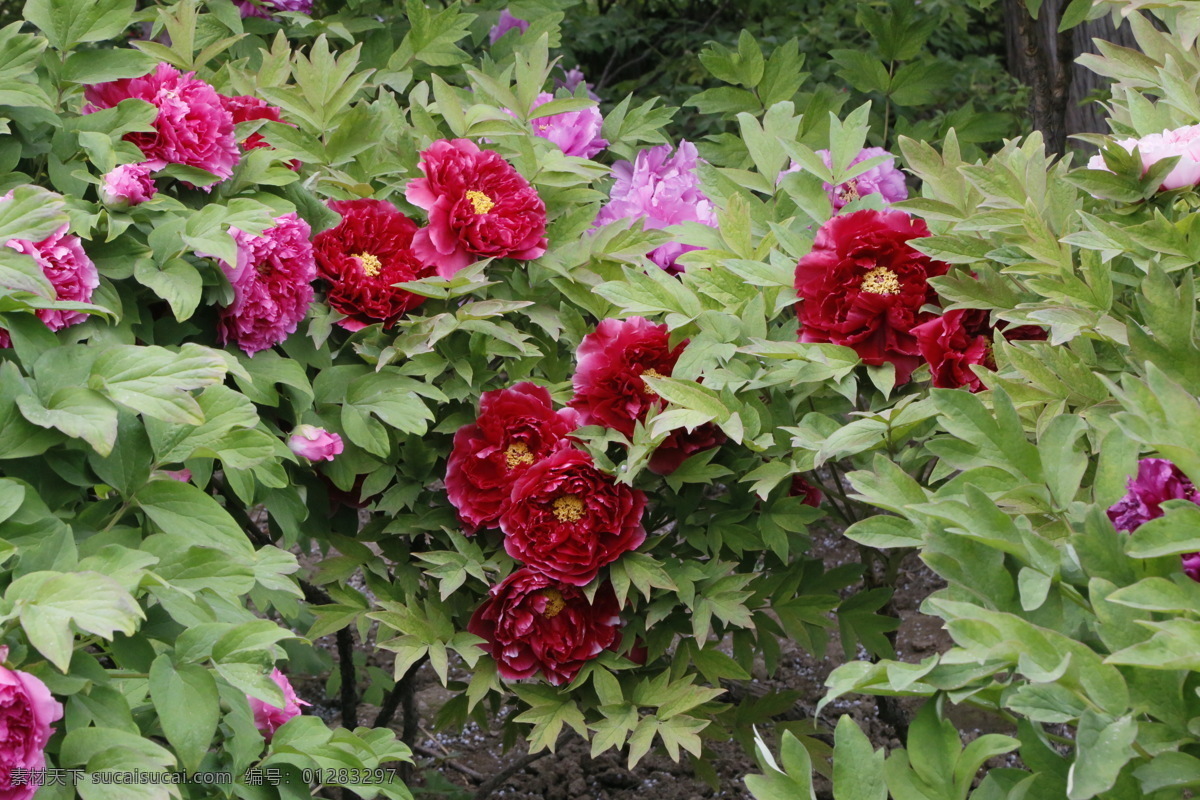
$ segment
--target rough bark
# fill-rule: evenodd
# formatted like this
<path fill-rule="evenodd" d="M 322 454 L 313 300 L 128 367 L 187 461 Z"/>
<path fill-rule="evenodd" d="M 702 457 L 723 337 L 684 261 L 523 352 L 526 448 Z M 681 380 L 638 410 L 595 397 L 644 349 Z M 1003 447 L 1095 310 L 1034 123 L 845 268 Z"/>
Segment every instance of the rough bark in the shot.
<path fill-rule="evenodd" d="M 1071 134 L 1089 132 L 1107 132 L 1103 106 L 1089 100 L 1107 88 L 1107 81 L 1073 62 L 1081 54 L 1097 52 L 1093 39 L 1113 42 L 1126 47 L 1137 47 L 1127 23 L 1116 27 L 1108 15 L 1084 23 L 1068 31 L 1058 33 L 1057 28 L 1069 0 L 1045 0 L 1036 21 L 1031 17 L 1023 0 L 1003 0 L 1009 72 L 1031 88 L 1029 112 L 1032 126 L 1043 133 L 1049 152 L 1063 153 Z"/>

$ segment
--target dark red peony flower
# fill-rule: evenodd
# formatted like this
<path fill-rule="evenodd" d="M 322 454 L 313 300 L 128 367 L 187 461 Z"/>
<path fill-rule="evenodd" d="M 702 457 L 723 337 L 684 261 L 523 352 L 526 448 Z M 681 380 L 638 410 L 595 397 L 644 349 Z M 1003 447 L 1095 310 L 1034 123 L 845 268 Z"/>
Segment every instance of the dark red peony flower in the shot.
<path fill-rule="evenodd" d="M 682 428 L 672 431 L 667 437 L 655 450 L 648 462 L 649 471 L 659 475 L 670 475 L 691 455 L 722 445 L 727 441 L 727 437 L 716 424 L 710 422 L 699 426 L 692 431 Z"/>
<path fill-rule="evenodd" d="M 505 548 L 510 556 L 538 572 L 571 585 L 584 586 L 596 576 L 600 568 L 614 561 L 624 552 L 635 549 L 645 540 L 646 534 L 641 521 L 646 502 L 645 494 L 624 485 L 620 485 L 593 465 L 590 455 L 580 450 L 564 448 L 530 466 L 514 485 L 509 503 L 501 513 L 499 523 L 505 537 Z"/>
<path fill-rule="evenodd" d="M 820 506 L 823 499 L 823 494 L 821 490 L 807 481 L 802 475 L 797 474 L 792 477 L 788 495 L 791 497 L 803 497 L 803 504 L 816 508 Z"/>
<path fill-rule="evenodd" d="M 917 340 L 921 356 L 931 365 L 932 385 L 939 388 L 966 388 L 975 393 L 985 388 L 978 376 L 970 369 L 971 365 L 980 364 L 991 371 L 996 367 L 992 349 L 994 331 L 1000 330 L 1005 338 L 1011 340 L 1035 340 L 1047 338 L 1044 329 L 1036 326 L 1020 326 L 1008 329 L 1003 321 L 994 327 L 990 324 L 988 311 L 980 309 L 959 309 L 950 311 L 911 329 Z"/>
<path fill-rule="evenodd" d="M 359 330 L 371 324 L 382 322 L 385 328 L 390 327 L 408 312 L 422 304 L 426 298 L 392 285 L 432 276 L 435 269 L 415 254 L 411 246 L 418 226 L 389 202 L 371 199 L 329 202 L 329 207 L 343 217 L 336 227 L 321 232 L 313 240 L 320 277 L 329 284 L 326 300 L 329 305 L 347 317 L 338 323 L 348 330 Z"/>
<path fill-rule="evenodd" d="M 911 330 L 933 316 L 920 310 L 924 304 L 937 304 L 938 298 L 926 279 L 944 274 L 950 266 L 934 260 L 906 245 L 909 240 L 930 235 L 925 223 L 900 211 L 865 210 L 832 218 L 819 229 L 812 251 L 798 262 L 795 275 L 795 288 L 800 300 L 797 306 L 801 342 L 833 343 L 853 348 L 867 365 L 880 365 L 888 361 L 895 365 L 897 384 L 906 382 L 920 361 L 918 344 Z"/>
<path fill-rule="evenodd" d="M 490 595 L 474 613 L 468 625 L 469 632 L 488 641 L 484 648 L 496 661 L 500 675 L 508 681 L 530 678 L 540 671 L 550 684 L 561 685 L 570 682 L 586 662 L 619 643 L 620 611 L 612 586 L 606 581 L 598 589 L 590 604 L 581 588 L 557 581 L 526 568 L 517 571 L 490 590 Z"/>
<path fill-rule="evenodd" d="M 525 381 L 509 388 L 485 392 L 480 399 L 480 412 L 475 423 L 463 426 L 456 434 L 448 461 L 445 481 L 448 498 L 457 509 L 464 528 L 472 533 L 479 528 L 496 526 L 516 480 L 532 465 L 564 444 L 564 438 L 581 424 L 577 414 L 573 409 L 554 410 L 548 390 Z"/>
<path fill-rule="evenodd" d="M 438 140 L 422 153 L 419 165 L 425 177 L 412 180 L 405 191 L 408 201 L 428 212 L 429 224 L 415 236 L 413 248 L 425 261 L 435 264 L 439 275 L 449 277 L 479 258 L 510 258 L 528 260 L 540 257 L 546 250 L 546 209 L 535 189 L 498 153 L 481 150 L 469 139 Z"/>

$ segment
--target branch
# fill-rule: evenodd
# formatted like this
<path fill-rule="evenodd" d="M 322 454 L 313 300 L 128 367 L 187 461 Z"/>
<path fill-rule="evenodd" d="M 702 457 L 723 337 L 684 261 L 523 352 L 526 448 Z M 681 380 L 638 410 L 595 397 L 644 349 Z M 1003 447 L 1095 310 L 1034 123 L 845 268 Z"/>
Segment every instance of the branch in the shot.
<path fill-rule="evenodd" d="M 347 626 L 337 631 L 337 645 L 341 683 L 342 726 L 352 731 L 358 727 L 358 720 L 357 709 L 358 703 L 355 668 L 353 662 L 354 639 L 351 629 Z"/>
<path fill-rule="evenodd" d="M 411 690 L 416 673 L 429 658 L 428 652 L 409 667 L 405 673 L 396 683 L 385 699 L 373 724 L 375 728 L 385 727 L 389 725 L 406 692 Z M 405 728 L 410 727 L 407 712 L 404 720 Z"/>
<path fill-rule="evenodd" d="M 474 796 L 473 800 L 486 800 L 495 790 L 499 788 L 512 776 L 522 771 L 531 764 L 551 752 L 548 748 L 535 754 L 526 755 L 509 765 L 480 785 Z M 560 737 L 559 744 L 564 740 Z"/>

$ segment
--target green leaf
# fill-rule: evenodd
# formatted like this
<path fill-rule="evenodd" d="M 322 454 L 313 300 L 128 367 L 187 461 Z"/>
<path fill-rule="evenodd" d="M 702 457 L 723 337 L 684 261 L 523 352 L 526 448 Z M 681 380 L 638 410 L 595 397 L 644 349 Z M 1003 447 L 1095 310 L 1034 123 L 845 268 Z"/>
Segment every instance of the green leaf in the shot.
<path fill-rule="evenodd" d="M 118 417 L 116 407 L 101 394 L 90 389 L 79 387 L 68 387 L 56 391 L 44 407 L 32 394 L 17 397 L 17 405 L 27 420 L 36 425 L 46 428 L 54 428 L 73 438 L 83 438 L 102 457 L 112 452 L 118 432 Z"/>
<path fill-rule="evenodd" d="M 1126 716 L 1115 719 L 1109 716 L 1097 714 L 1089 710 L 1082 716 L 1076 736 L 1076 758 L 1070 768 L 1067 784 L 1067 800 L 1087 800 L 1113 787 L 1122 768 L 1136 754 L 1132 746 L 1138 735 L 1138 726 L 1132 717 Z"/>
<path fill-rule="evenodd" d="M 887 800 L 887 791 L 884 778 L 884 753 L 882 749 L 874 750 L 868 738 L 848 714 L 839 719 L 835 732 L 835 746 L 833 762 L 833 791 L 835 800 Z"/>
<path fill-rule="evenodd" d="M 1137 532 L 1126 539 L 1126 553 L 1133 558 L 1146 558 L 1194 552 L 1200 549 L 1200 507 L 1186 500 L 1169 500 L 1160 505 L 1165 514 L 1138 527 Z"/>
<path fill-rule="evenodd" d="M 196 664 L 173 664 L 169 655 L 163 653 L 155 660 L 149 672 L 149 689 L 165 735 L 175 749 L 184 768 L 195 772 L 210 747 L 219 721 L 220 705 L 216 682 L 208 669 Z"/>
<path fill-rule="evenodd" d="M 227 370 L 225 359 L 216 351 L 198 345 L 187 343 L 176 352 L 157 346 L 112 345 L 108 347 L 97 357 L 88 386 L 103 393 L 116 402 L 146 416 L 181 424 L 200 425 L 204 420 L 200 407 L 190 391 L 221 382 Z"/>
<path fill-rule="evenodd" d="M 172 480 L 151 481 L 133 497 L 136 503 L 162 532 L 189 538 L 194 544 L 216 548 L 230 554 L 252 561 L 253 549 L 247 537 L 230 515 L 209 495 L 192 485 Z"/>
<path fill-rule="evenodd" d="M 27 0 L 23 10 L 24 18 L 43 31 L 55 49 L 64 51 L 73 49 L 77 44 L 114 38 L 131 24 L 135 8 L 135 0 L 96 0 L 92 2 L 81 3 L 74 0 Z"/>
<path fill-rule="evenodd" d="M 93 50 L 73 53 L 67 57 L 60 76 L 66 81 L 82 84 L 92 84 L 127 78 L 140 77 L 154 71 L 159 59 L 137 50 L 127 49 L 114 49 L 110 50 Z"/>

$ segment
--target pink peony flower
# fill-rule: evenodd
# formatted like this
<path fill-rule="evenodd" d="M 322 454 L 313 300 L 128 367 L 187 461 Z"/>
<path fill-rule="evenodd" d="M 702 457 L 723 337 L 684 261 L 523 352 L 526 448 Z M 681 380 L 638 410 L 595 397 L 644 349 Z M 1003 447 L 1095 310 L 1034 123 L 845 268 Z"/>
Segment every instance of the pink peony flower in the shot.
<path fill-rule="evenodd" d="M 95 265 L 83 250 L 80 238 L 68 233 L 69 225 L 64 225 L 41 242 L 18 239 L 10 239 L 4 244 L 13 250 L 33 257 L 53 287 L 55 294 L 51 299 L 63 301 L 90 302 L 93 292 L 99 285 L 99 276 Z M 86 320 L 88 315 L 82 311 L 51 309 L 38 309 L 35 314 L 50 330 L 55 331 L 78 324 Z M 0 348 L 6 348 L 12 345 L 8 333 L 0 328 Z M 0 198 L 0 203 L 12 200 L 12 191 Z"/>
<path fill-rule="evenodd" d="M 582 84 L 586 87 L 587 96 L 594 101 L 599 102 L 601 98 L 592 90 L 593 84 L 585 83 L 585 77 L 582 71 L 577 67 L 570 70 L 566 70 L 563 79 L 555 78 L 555 88 L 564 88 L 568 91 L 574 94 L 578 86 Z"/>
<path fill-rule="evenodd" d="M 0 728 L 4 733 L 0 750 L 0 797 L 4 800 L 29 800 L 37 792 L 38 784 L 31 778 L 22 783 L 12 777 L 16 769 L 39 772 L 45 769 L 44 749 L 52 732 L 51 724 L 63 717 L 63 708 L 40 679 L 28 673 L 0 666 Z M 7 658 L 7 646 L 0 649 L 0 661 Z"/>
<path fill-rule="evenodd" d="M 271 11 L 290 11 L 311 14 L 313 7 L 313 0 L 258 0 L 254 2 L 250 0 L 235 0 L 235 5 L 239 8 L 242 18 L 253 17 L 271 18 Z"/>
<path fill-rule="evenodd" d="M 329 432 L 322 428 L 307 424 L 300 424 L 294 428 L 291 436 L 288 441 L 288 447 L 296 454 L 311 461 L 318 461 L 323 460 L 332 461 L 335 456 L 343 452 L 344 446 L 342 439 L 338 434 Z"/>
<path fill-rule="evenodd" d="M 515 29 L 522 33 L 529 29 L 530 22 L 516 18 L 506 8 L 500 12 L 499 18 L 497 23 L 491 30 L 489 34 L 489 39 L 490 43 L 494 44 L 506 33 Z"/>
<path fill-rule="evenodd" d="M 210 85 L 196 78 L 192 72 L 182 74 L 170 64 L 160 63 L 154 72 L 140 78 L 122 79 L 85 87 L 85 114 L 116 106 L 122 100 L 133 98 L 150 102 L 158 108 L 153 132 L 129 132 L 123 137 L 138 146 L 146 157 L 145 165 L 155 171 L 171 164 L 178 164 L 206 170 L 222 180 L 230 176 L 240 157 L 235 139 L 233 117 L 223 106 L 220 96 Z"/>
<path fill-rule="evenodd" d="M 894 156 L 883 148 L 869 147 L 862 150 L 852 160 L 849 166 L 854 166 L 874 157 L 887 156 L 892 160 L 886 161 L 835 187 L 827 182 L 823 186 L 836 212 L 851 202 L 869 194 L 879 194 L 883 199 L 885 205 L 907 199 L 909 194 L 904 174 L 894 166 Z M 832 169 L 832 153 L 828 150 L 818 150 L 816 154 L 821 157 L 826 166 Z M 793 161 L 791 166 L 779 175 L 780 182 L 785 174 L 800 171 L 800 166 Z"/>
<path fill-rule="evenodd" d="M 192 475 L 190 469 L 184 468 L 179 470 L 163 470 L 162 473 L 165 477 L 181 482 L 187 483 L 191 481 Z"/>
<path fill-rule="evenodd" d="M 301 714 L 301 706 L 310 706 L 311 704 L 298 698 L 288 679 L 278 668 L 274 668 L 270 677 L 281 689 L 285 698 L 285 705 L 282 709 L 253 697 L 247 696 L 253 714 L 256 726 L 267 741 L 271 740 L 275 732 L 287 721 Z"/>
<path fill-rule="evenodd" d="M 276 224 L 258 236 L 236 229 L 229 231 L 237 244 L 237 265 L 232 266 L 222 261 L 221 265 L 234 288 L 235 298 L 231 305 L 222 310 L 217 338 L 221 344 L 232 341 L 250 356 L 281 342 L 295 330 L 308 311 L 314 296 L 312 282 L 317 275 L 309 224 L 292 213 L 276 218 Z"/>
<path fill-rule="evenodd" d="M 1153 165 L 1168 157 L 1179 156 L 1180 160 L 1164 178 L 1160 190 L 1170 190 L 1197 185 L 1200 181 L 1200 125 L 1191 125 L 1172 130 L 1165 130 L 1160 134 L 1150 134 L 1143 137 L 1118 140 L 1114 143 L 1131 153 L 1137 147 L 1142 159 L 1142 175 L 1146 174 Z M 1101 154 L 1091 157 L 1088 163 L 1088 169 L 1109 171 Z"/>
<path fill-rule="evenodd" d="M 120 165 L 103 176 L 100 192 L 100 198 L 103 203 L 118 208 L 124 208 L 145 202 L 153 198 L 158 190 L 151 175 L 153 171 L 146 163 Z"/>
<path fill-rule="evenodd" d="M 1139 460 L 1137 477 L 1130 477 L 1127 483 L 1127 494 L 1107 510 L 1107 515 L 1118 531 L 1133 533 L 1142 525 L 1149 521 L 1164 516 L 1160 504 L 1171 499 L 1184 499 L 1200 505 L 1200 496 L 1193 484 L 1182 471 L 1167 459 L 1147 458 Z M 1200 553 L 1188 553 L 1181 556 L 1184 572 L 1194 580 L 1200 582 Z"/>
<path fill-rule="evenodd" d="M 671 149 L 668 144 L 640 151 L 634 162 L 620 161 L 614 164 L 612 172 L 616 179 L 608 202 L 600 211 L 594 224 L 600 226 L 622 218 L 641 219 L 646 229 L 660 229 L 690 221 L 716 228 L 717 218 L 711 202 L 702 192 L 695 170 L 699 162 L 695 146 L 682 140 L 674 156 L 668 157 Z M 703 248 L 674 241 L 649 252 L 648 257 L 660 267 L 672 273 L 683 271 L 677 260 L 682 253 Z"/>
<path fill-rule="evenodd" d="M 590 107 L 578 111 L 561 113 L 530 120 L 536 136 L 547 139 L 557 145 L 566 155 L 591 158 L 608 146 L 608 142 L 599 136 L 604 122 L 598 107 Z M 538 95 L 533 104 L 534 109 L 554 99 L 553 94 L 544 92 Z"/>

